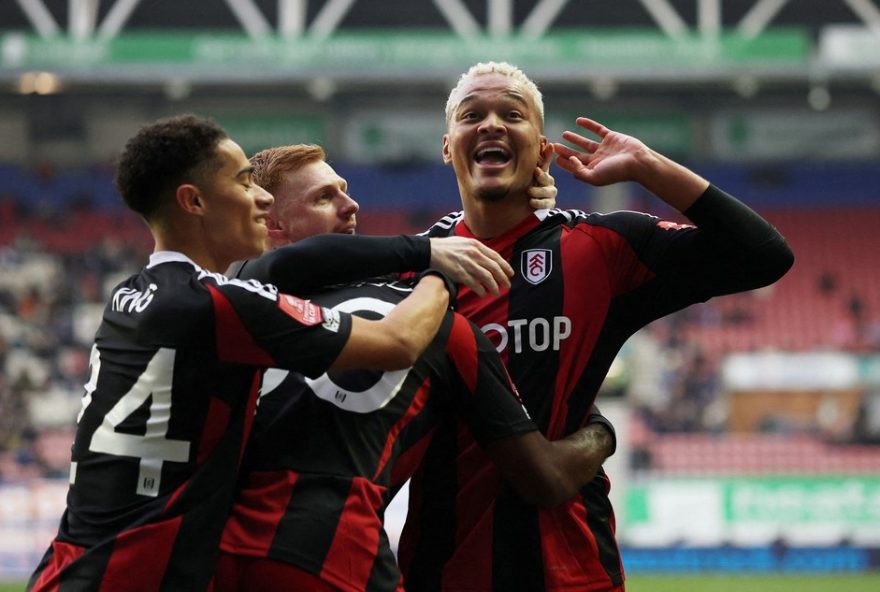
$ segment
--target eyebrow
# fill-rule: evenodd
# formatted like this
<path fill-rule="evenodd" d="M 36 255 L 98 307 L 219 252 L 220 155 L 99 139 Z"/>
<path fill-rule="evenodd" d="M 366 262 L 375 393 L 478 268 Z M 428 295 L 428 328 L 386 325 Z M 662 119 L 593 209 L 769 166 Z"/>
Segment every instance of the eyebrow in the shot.
<path fill-rule="evenodd" d="M 238 171 L 235 175 L 236 178 L 239 177 L 244 174 L 251 174 L 254 172 L 255 168 L 254 166 L 247 166 Z"/>

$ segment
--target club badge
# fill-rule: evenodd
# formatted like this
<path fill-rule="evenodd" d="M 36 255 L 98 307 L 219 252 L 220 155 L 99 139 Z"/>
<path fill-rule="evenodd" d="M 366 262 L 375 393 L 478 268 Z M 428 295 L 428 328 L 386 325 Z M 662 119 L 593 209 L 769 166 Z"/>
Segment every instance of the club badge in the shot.
<path fill-rule="evenodd" d="M 532 284 L 538 284 L 547 278 L 552 270 L 552 251 L 548 249 L 532 249 L 522 252 L 521 269 L 521 273 L 525 280 Z"/>

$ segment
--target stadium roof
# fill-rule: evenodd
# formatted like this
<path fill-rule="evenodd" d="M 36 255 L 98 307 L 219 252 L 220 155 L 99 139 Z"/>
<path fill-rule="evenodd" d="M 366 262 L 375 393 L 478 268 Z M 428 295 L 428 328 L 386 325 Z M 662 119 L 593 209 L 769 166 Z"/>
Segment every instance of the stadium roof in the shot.
<path fill-rule="evenodd" d="M 19 0 L 0 4 L 0 78 L 11 79 L 27 71 L 46 70 L 80 81 L 159 82 L 175 77 L 191 81 L 239 84 L 253 81 L 283 83 L 321 78 L 385 84 L 444 81 L 475 61 L 503 59 L 517 63 L 542 82 L 577 85 L 598 77 L 640 82 L 730 80 L 745 74 L 780 81 L 860 77 L 877 83 L 880 60 L 880 7 L 875 0 L 478 0 L 198 0 Z"/>

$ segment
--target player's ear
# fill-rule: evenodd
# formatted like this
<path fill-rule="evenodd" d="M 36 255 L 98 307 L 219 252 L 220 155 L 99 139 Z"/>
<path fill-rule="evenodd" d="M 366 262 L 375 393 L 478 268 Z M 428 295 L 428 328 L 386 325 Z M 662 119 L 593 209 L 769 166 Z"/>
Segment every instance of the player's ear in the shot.
<path fill-rule="evenodd" d="M 540 139 L 539 159 L 538 166 L 546 171 L 549 170 L 550 164 L 552 161 L 554 153 L 554 149 L 552 143 L 549 143 L 547 137 L 542 135 Z"/>
<path fill-rule="evenodd" d="M 450 164 L 452 160 L 449 145 L 449 135 L 444 133 L 442 140 L 442 155 L 444 164 Z"/>
<path fill-rule="evenodd" d="M 183 184 L 177 187 L 175 194 L 176 201 L 183 211 L 192 214 L 199 215 L 203 215 L 205 203 L 200 191 L 197 186 L 190 184 Z"/>

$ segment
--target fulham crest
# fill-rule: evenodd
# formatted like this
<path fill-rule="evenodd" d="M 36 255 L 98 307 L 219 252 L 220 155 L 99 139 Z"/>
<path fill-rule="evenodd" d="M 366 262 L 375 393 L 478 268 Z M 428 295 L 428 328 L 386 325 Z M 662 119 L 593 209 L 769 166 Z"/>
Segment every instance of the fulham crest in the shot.
<path fill-rule="evenodd" d="M 548 249 L 532 249 L 522 252 L 521 269 L 521 273 L 525 280 L 532 284 L 538 284 L 547 278 L 552 270 L 552 251 Z"/>

